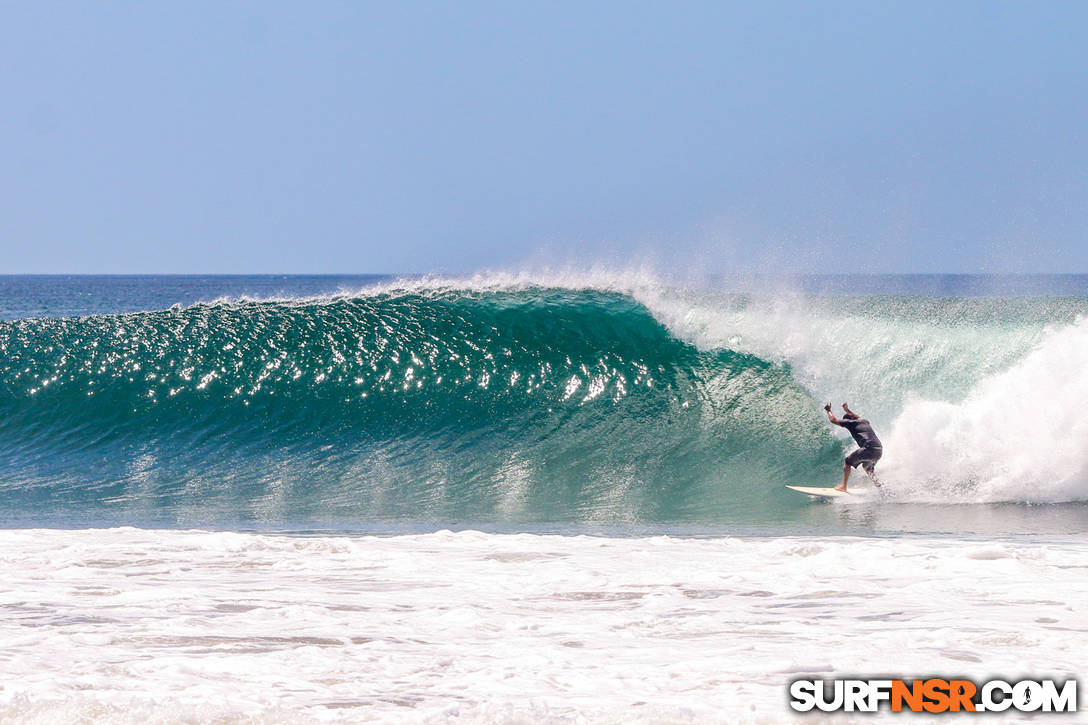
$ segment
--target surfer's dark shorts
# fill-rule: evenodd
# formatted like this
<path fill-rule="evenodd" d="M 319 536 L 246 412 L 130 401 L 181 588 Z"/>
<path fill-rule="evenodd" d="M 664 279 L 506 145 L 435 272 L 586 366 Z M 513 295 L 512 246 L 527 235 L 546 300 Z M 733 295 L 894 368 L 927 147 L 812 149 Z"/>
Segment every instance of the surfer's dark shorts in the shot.
<path fill-rule="evenodd" d="M 882 456 L 882 448 L 871 447 L 860 448 L 846 457 L 845 462 L 853 468 L 857 468 L 859 464 L 864 464 L 865 469 L 871 469 Z"/>

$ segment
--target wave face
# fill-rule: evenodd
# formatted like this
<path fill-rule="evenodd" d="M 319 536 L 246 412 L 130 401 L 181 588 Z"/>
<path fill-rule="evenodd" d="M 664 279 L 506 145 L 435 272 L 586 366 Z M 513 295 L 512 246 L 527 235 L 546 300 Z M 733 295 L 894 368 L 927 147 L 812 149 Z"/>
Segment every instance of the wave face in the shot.
<path fill-rule="evenodd" d="M 655 284 L 421 283 L 382 286 L 329 298 L 222 301 L 141 313 L 0 322 L 0 493 L 9 512 L 76 512 L 84 519 L 192 522 L 223 521 L 567 521 L 612 522 L 771 519 L 806 503 L 780 491 L 784 482 L 832 483 L 846 442 L 831 431 L 817 405 L 826 397 L 849 399 L 873 420 L 888 446 L 881 471 L 890 493 L 965 501 L 1071 501 L 1088 499 L 1085 430 L 1076 412 L 1088 409 L 1088 323 L 1078 320 L 1084 301 L 1006 301 L 729 295 L 680 290 Z M 1033 468 L 1024 452 L 1031 447 L 1003 407 L 1011 393 L 1016 406 L 1044 403 L 1050 412 L 1032 428 L 1050 465 Z"/>
<path fill-rule="evenodd" d="M 736 498 L 749 501 L 767 481 L 791 479 L 833 461 L 840 447 L 801 412 L 812 404 L 785 369 L 748 354 L 727 350 L 702 351 L 677 339 L 631 296 L 609 291 L 532 288 L 507 291 L 397 290 L 324 300 L 225 302 L 136 314 L 14 321 L 0 325 L 0 454 L 6 462 L 6 497 L 25 506 L 96 507 L 178 518 L 459 518 L 621 520 L 692 517 Z"/>

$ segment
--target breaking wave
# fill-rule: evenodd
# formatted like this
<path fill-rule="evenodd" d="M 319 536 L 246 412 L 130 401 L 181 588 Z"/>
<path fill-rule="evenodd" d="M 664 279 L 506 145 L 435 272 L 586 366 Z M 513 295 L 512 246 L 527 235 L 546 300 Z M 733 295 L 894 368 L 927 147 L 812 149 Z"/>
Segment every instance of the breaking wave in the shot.
<path fill-rule="evenodd" d="M 1088 499 L 1088 456 L 1082 411 L 1088 409 L 1088 326 L 1083 299 L 967 299 L 734 294 L 660 284 L 650 279 L 539 280 L 493 277 L 460 282 L 424 281 L 394 283 L 321 299 L 228 300 L 140 313 L 0 322 L 0 492 L 5 510 L 83 511 L 112 520 L 129 516 L 178 521 L 400 520 L 615 521 L 727 519 L 738 511 L 766 514 L 801 503 L 781 493 L 781 482 L 833 482 L 846 441 L 830 430 L 818 406 L 825 398 L 846 399 L 874 421 L 887 446 L 881 472 L 890 493 L 960 501 L 1067 501 Z"/>

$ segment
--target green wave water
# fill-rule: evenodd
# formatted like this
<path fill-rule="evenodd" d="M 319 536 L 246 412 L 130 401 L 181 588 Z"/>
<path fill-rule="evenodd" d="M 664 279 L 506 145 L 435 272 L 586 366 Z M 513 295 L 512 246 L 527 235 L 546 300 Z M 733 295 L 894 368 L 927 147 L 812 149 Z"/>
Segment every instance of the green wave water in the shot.
<path fill-rule="evenodd" d="M 665 284 L 651 278 L 593 274 L 556 280 L 493 275 L 462 281 L 363 279 L 357 292 L 322 278 L 94 278 L 62 283 L 48 278 L 4 278 L 0 290 L 0 340 L 0 519 L 27 524 L 236 525 L 389 528 L 525 524 L 626 527 L 767 525 L 791 530 L 817 516 L 833 530 L 841 517 L 873 517 L 864 506 L 819 510 L 781 484 L 833 485 L 852 441 L 823 418 L 822 402 L 847 400 L 873 422 L 885 444 L 880 519 L 894 529 L 957 504 L 1048 504 L 1088 501 L 1088 418 L 1088 293 L 1044 295 L 828 294 L 782 289 L 739 291 Z M 926 514 L 908 514 L 904 502 L 931 506 Z M 1015 527 L 1031 527 L 1035 518 L 1015 515 Z M 1023 415 L 1046 423 L 1025 427 Z"/>
<path fill-rule="evenodd" d="M 814 470 L 834 470 L 843 447 L 812 414 L 815 402 L 791 376 L 789 365 L 727 348 L 701 349 L 675 335 L 631 295 L 606 290 L 531 287 L 511 289 L 397 289 L 327 299 L 219 302 L 140 313 L 0 322 L 0 494 L 6 511 L 70 512 L 111 521 L 383 521 L 387 520 L 594 521 L 699 520 L 782 505 L 766 493 L 786 480 L 806 480 Z"/>

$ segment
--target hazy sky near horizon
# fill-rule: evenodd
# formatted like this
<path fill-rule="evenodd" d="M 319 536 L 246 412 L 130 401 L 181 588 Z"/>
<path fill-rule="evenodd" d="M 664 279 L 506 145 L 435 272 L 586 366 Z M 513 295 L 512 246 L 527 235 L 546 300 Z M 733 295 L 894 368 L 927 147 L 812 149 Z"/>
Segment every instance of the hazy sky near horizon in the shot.
<path fill-rule="evenodd" d="M 978 2 L 366 2 L 4 3 L 0 28 L 0 236 L 4 249 L 0 273 L 467 272 L 487 268 L 647 263 L 698 271 L 885 272 L 1088 272 L 1088 2 Z"/>

